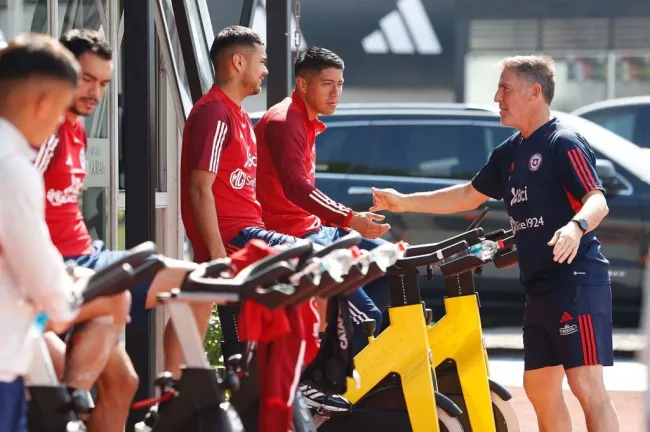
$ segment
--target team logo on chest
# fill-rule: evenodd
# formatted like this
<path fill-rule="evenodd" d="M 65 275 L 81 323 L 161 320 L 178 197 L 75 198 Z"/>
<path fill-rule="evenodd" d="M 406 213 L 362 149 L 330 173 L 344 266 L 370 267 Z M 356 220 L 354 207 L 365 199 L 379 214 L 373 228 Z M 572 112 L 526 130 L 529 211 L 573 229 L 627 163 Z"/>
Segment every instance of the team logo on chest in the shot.
<path fill-rule="evenodd" d="M 531 172 L 535 172 L 536 171 L 540 168 L 542 161 L 542 157 L 541 153 L 534 153 L 530 158 L 528 163 L 528 167 Z"/>

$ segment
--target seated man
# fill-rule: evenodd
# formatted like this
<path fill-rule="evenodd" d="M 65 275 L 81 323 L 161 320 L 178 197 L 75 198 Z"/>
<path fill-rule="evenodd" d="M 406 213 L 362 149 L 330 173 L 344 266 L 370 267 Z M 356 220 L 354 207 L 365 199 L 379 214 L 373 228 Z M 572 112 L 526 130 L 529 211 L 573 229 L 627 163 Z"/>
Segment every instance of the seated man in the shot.
<path fill-rule="evenodd" d="M 264 179 L 258 186 L 258 195 L 263 213 L 263 221 L 268 228 L 306 239 L 325 246 L 348 234 L 352 228 L 365 237 L 359 245 L 360 249 L 371 250 L 385 241 L 378 238 L 390 229 L 389 224 L 377 224 L 385 217 L 371 213 L 358 213 L 334 201 L 317 188 L 315 174 L 316 153 L 315 138 L 327 128 L 317 117 L 322 114 L 333 115 L 342 93 L 344 63 L 338 55 L 324 48 L 312 47 L 297 57 L 294 67 L 296 86 L 292 95 L 269 109 L 254 127 L 259 150 L 258 162 L 259 177 Z M 367 337 L 362 324 L 365 319 L 375 319 L 379 333 L 382 322 L 382 313 L 391 302 L 387 279 L 381 278 L 360 289 L 349 296 L 350 311 L 354 322 L 353 352 L 357 353 L 367 345 Z M 323 226 L 322 221 L 326 221 L 330 226 Z"/>
<path fill-rule="evenodd" d="M 74 322 L 112 322 L 118 325 L 127 320 L 130 303 L 129 292 L 104 299 L 91 302 L 77 311 L 72 308 L 79 289 L 69 278 L 60 255 L 52 244 L 45 221 L 43 180 L 31 161 L 37 152 L 31 146 L 38 147 L 56 128 L 64 111 L 71 100 L 78 81 L 79 65 L 71 54 L 55 40 L 46 35 L 23 35 L 13 39 L 0 55 L 0 180 L 2 187 L 0 194 L 0 328 L 0 432 L 26 432 L 26 403 L 23 377 L 31 364 L 33 348 L 32 326 L 39 311 L 48 313 L 50 327 L 56 331 L 63 332 Z M 92 373 L 94 365 L 101 361 L 97 353 L 86 353 L 83 372 Z"/>
<path fill-rule="evenodd" d="M 92 240 L 84 221 L 78 201 L 86 174 L 85 154 L 87 147 L 87 139 L 82 117 L 92 114 L 110 83 L 113 70 L 112 50 L 95 30 L 73 30 L 61 36 L 61 43 L 74 55 L 81 66 L 81 77 L 75 97 L 65 114 L 65 119 L 55 135 L 42 146 L 34 164 L 43 174 L 46 193 L 46 219 L 53 242 L 65 259 L 73 261 L 81 267 L 98 270 L 122 258 L 126 252 L 105 250 L 102 242 Z M 137 389 L 138 378 L 122 343 L 117 343 L 125 321 L 108 321 L 91 322 L 75 329 L 74 336 L 78 338 L 71 353 L 67 353 L 63 380 L 67 385 L 83 389 L 91 389 L 98 375 L 83 372 L 95 364 L 105 365 L 97 382 L 99 398 L 88 425 L 90 430 L 100 430 L 104 432 L 123 431 L 128 415 L 132 399 Z M 197 267 L 194 263 L 166 259 L 167 268 L 159 273 L 152 282 L 143 284 L 132 292 L 131 316 L 134 321 L 147 318 L 145 310 L 157 306 L 157 293 L 179 287 L 187 273 Z M 165 355 L 165 368 L 177 374 L 182 358 L 173 328 L 169 324 L 164 333 Z M 63 364 L 65 345 L 54 338 L 47 337 L 53 361 L 60 369 Z M 204 306 L 200 322 L 207 321 L 210 310 Z M 96 358 L 91 366 L 88 361 L 91 352 Z"/>
<path fill-rule="evenodd" d="M 265 229 L 260 205 L 256 197 L 257 169 L 257 151 L 254 131 L 250 118 L 241 105 L 244 98 L 260 93 L 263 78 L 267 75 L 265 49 L 259 35 L 253 30 L 237 25 L 222 30 L 217 36 L 210 51 L 215 73 L 215 84 L 194 106 L 185 124 L 181 157 L 181 209 L 183 222 L 195 254 L 195 261 L 200 262 L 225 257 L 242 248 L 252 239 L 260 239 L 273 246 L 296 242 L 296 238 Z M 243 351 L 246 346 L 239 341 L 237 325 L 239 306 L 219 306 L 219 314 L 224 340 L 222 345 L 224 358 Z M 346 410 L 349 404 L 340 397 L 324 398 L 329 409 Z"/>

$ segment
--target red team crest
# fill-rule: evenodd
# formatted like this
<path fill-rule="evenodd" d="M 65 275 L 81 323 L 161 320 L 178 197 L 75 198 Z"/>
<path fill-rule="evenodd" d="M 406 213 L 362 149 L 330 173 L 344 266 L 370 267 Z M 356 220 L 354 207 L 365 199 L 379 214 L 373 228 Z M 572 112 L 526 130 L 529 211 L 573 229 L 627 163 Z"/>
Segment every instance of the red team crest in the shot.
<path fill-rule="evenodd" d="M 542 156 L 541 153 L 534 153 L 529 160 L 528 167 L 530 171 L 534 172 L 538 170 L 540 168 L 542 160 Z"/>

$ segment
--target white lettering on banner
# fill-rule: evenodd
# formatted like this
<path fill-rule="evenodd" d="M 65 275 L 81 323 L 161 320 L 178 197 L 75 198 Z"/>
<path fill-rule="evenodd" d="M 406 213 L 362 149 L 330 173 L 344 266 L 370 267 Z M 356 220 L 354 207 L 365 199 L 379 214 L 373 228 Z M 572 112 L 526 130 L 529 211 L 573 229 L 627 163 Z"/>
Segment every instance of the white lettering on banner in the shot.
<path fill-rule="evenodd" d="M 98 187 L 105 188 L 110 187 L 110 143 L 109 139 L 103 138 L 88 138 L 88 147 L 85 153 L 85 167 L 87 172 L 87 176 L 85 182 L 85 187 Z M 82 167 L 84 162 L 82 159 Z"/>
<path fill-rule="evenodd" d="M 531 228 L 536 228 L 544 225 L 543 217 L 535 217 L 527 218 L 523 221 L 517 221 L 510 217 L 509 219 L 511 227 L 514 233 L 525 230 Z"/>
<path fill-rule="evenodd" d="M 519 203 L 525 202 L 528 200 L 527 193 L 527 187 L 524 187 L 524 189 L 514 188 L 515 187 L 511 188 L 511 192 L 513 196 L 512 200 L 511 198 L 510 206 L 512 206 Z"/>
<path fill-rule="evenodd" d="M 63 190 L 59 190 L 51 189 L 47 190 L 46 195 L 47 200 L 52 205 L 56 207 L 71 203 L 77 203 L 79 194 L 81 193 L 83 186 L 82 180 L 74 176 L 71 176 L 71 184 Z"/>

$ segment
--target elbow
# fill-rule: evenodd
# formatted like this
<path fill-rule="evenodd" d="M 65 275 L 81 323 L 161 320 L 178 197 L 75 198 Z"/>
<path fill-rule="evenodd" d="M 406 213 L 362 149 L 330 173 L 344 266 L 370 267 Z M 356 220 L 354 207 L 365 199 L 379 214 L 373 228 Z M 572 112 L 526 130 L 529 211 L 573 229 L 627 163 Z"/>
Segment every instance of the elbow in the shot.
<path fill-rule="evenodd" d="M 474 210 L 486 201 L 486 197 L 477 191 L 474 187 L 471 182 L 464 185 L 463 190 L 464 199 L 459 200 L 459 205 L 464 207 L 456 211 L 465 211 Z"/>
<path fill-rule="evenodd" d="M 202 201 L 206 196 L 211 196 L 212 192 L 211 190 L 211 186 L 208 186 L 199 184 L 197 185 L 190 185 L 189 190 L 189 195 L 192 202 L 194 203 Z"/>
<path fill-rule="evenodd" d="M 609 214 L 609 208 L 606 199 L 604 199 L 603 202 L 603 208 L 602 212 L 603 216 L 602 215 L 603 219 Z"/>

